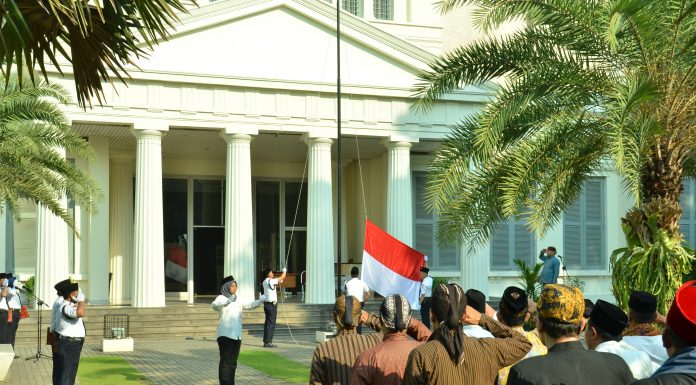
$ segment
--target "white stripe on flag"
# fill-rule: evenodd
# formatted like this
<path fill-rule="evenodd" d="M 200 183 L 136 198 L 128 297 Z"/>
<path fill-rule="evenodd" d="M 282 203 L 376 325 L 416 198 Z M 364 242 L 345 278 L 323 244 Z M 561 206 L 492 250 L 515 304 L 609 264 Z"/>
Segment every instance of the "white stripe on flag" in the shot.
<path fill-rule="evenodd" d="M 362 262 L 362 281 L 366 283 L 368 287 L 383 296 L 394 294 L 401 294 L 405 296 L 410 303 L 413 310 L 420 310 L 419 298 L 421 282 L 412 280 L 394 272 L 374 258 L 366 251 L 364 251 Z"/>

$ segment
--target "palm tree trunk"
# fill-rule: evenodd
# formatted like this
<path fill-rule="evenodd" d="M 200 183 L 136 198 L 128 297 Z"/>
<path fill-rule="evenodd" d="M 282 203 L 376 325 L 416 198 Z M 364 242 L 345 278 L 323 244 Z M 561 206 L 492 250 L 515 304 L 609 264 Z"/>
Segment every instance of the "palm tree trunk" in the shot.
<path fill-rule="evenodd" d="M 670 147 L 665 139 L 656 145 L 651 157 L 645 165 L 642 175 L 642 183 L 641 206 L 653 206 L 646 211 L 660 210 L 660 219 L 659 227 L 667 231 L 670 237 L 679 235 L 679 224 L 682 214 L 680 203 L 680 198 L 683 188 L 682 180 L 683 172 L 683 166 L 678 160 L 678 150 Z"/>

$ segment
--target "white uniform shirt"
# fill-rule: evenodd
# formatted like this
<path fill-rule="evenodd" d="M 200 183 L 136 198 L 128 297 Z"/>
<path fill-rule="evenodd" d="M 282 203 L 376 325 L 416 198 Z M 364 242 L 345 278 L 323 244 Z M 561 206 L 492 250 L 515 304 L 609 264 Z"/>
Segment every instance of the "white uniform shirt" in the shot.
<path fill-rule="evenodd" d="M 54 302 L 52 306 L 50 329 L 53 333 L 57 328 L 58 324 L 58 321 L 60 317 L 60 308 L 64 302 L 64 298 L 62 296 L 58 296 Z"/>
<path fill-rule="evenodd" d="M 490 332 L 479 325 L 463 325 L 463 330 L 464 334 L 470 337 L 477 338 L 495 338 Z"/>
<path fill-rule="evenodd" d="M 56 332 L 62 336 L 71 337 L 85 337 L 85 330 L 82 318 L 77 318 L 77 305 L 69 301 L 65 301 L 59 306 L 58 318 L 56 322 Z"/>
<path fill-rule="evenodd" d="M 8 306 L 7 297 L 1 297 L 0 300 L 0 310 L 8 310 Z"/>
<path fill-rule="evenodd" d="M 358 299 L 360 303 L 364 303 L 364 294 L 370 292 L 369 288 L 363 281 L 356 277 L 355 277 L 345 283 L 345 290 L 347 296 L 352 296 Z"/>
<path fill-rule="evenodd" d="M 265 300 L 265 296 L 263 296 L 258 300 L 243 304 L 238 300 L 234 302 L 230 302 L 227 297 L 219 294 L 211 305 L 213 309 L 219 312 L 219 317 L 217 329 L 217 337 L 225 337 L 237 340 L 241 340 L 242 330 L 242 310 L 249 310 L 257 307 Z"/>
<path fill-rule="evenodd" d="M 429 276 L 427 276 L 421 281 L 420 294 L 420 295 L 424 295 L 426 298 L 430 298 L 432 296 L 433 282 L 433 278 Z"/>
<path fill-rule="evenodd" d="M 263 283 L 264 294 L 266 298 L 266 302 L 277 302 L 277 296 L 276 287 L 279 282 L 278 278 L 266 278 Z"/>
<path fill-rule="evenodd" d="M 6 299 L 9 307 L 12 309 L 19 310 L 21 307 L 21 303 L 19 290 L 15 288 L 9 288 L 8 291 Z"/>
<path fill-rule="evenodd" d="M 656 336 L 627 336 L 623 337 L 622 341 L 640 351 L 646 352 L 652 361 L 652 362 L 660 366 L 668 359 L 668 354 L 662 343 L 662 335 Z"/>
<path fill-rule="evenodd" d="M 595 351 L 612 353 L 621 357 L 626 362 L 636 380 L 643 379 L 651 376 L 658 366 L 654 364 L 646 353 L 638 350 L 622 341 L 606 341 L 596 346 Z"/>

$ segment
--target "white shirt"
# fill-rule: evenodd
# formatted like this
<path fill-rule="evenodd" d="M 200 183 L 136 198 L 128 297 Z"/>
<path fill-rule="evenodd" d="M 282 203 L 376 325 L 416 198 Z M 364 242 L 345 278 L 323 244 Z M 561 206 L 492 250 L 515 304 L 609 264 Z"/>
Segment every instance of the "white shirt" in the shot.
<path fill-rule="evenodd" d="M 345 283 L 345 290 L 347 296 L 352 296 L 358 299 L 360 303 L 364 303 L 364 294 L 370 292 L 369 288 L 363 281 L 356 277 L 355 277 Z"/>
<path fill-rule="evenodd" d="M 237 340 L 241 340 L 242 330 L 242 310 L 249 310 L 257 307 L 265 300 L 265 296 L 262 296 L 257 300 L 244 304 L 239 301 L 230 302 L 227 297 L 219 294 L 211 305 L 213 309 L 219 312 L 219 317 L 217 329 L 217 337 L 225 337 Z"/>
<path fill-rule="evenodd" d="M 659 366 L 653 363 L 647 353 L 638 350 L 622 341 L 606 341 L 596 346 L 595 351 L 612 353 L 621 357 L 626 362 L 636 380 L 650 377 Z"/>
<path fill-rule="evenodd" d="M 85 330 L 82 318 L 77 317 L 77 305 L 69 301 L 63 301 L 59 308 L 58 317 L 55 331 L 62 336 L 71 337 L 85 337 Z"/>
<path fill-rule="evenodd" d="M 646 352 L 652 361 L 652 362 L 660 366 L 668 359 L 668 354 L 662 343 L 662 335 L 656 336 L 627 336 L 623 337 L 622 341 L 640 351 Z"/>
<path fill-rule="evenodd" d="M 277 297 L 276 286 L 280 281 L 276 278 L 266 278 L 263 283 L 264 294 L 266 298 L 266 302 L 277 302 Z"/>
<path fill-rule="evenodd" d="M 64 298 L 62 296 L 58 296 L 54 302 L 52 306 L 50 329 L 52 332 L 56 330 L 60 316 L 60 308 L 64 302 Z"/>
<path fill-rule="evenodd" d="M 429 276 L 426 276 L 421 282 L 420 295 L 424 295 L 426 298 L 430 298 L 432 295 L 433 282 L 433 278 Z"/>
<path fill-rule="evenodd" d="M 8 306 L 12 309 L 19 310 L 21 307 L 21 303 L 19 290 L 15 288 L 9 288 L 8 291 L 6 299 L 7 301 Z"/>
<path fill-rule="evenodd" d="M 470 337 L 477 338 L 495 338 L 490 332 L 479 325 L 463 325 L 463 330 L 464 334 Z"/>

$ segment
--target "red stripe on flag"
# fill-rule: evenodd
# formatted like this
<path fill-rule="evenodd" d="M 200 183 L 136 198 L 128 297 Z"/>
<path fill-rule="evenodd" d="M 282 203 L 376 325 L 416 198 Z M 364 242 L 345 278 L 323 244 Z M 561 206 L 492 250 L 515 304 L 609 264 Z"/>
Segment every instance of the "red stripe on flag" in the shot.
<path fill-rule="evenodd" d="M 402 276 L 416 281 L 420 281 L 420 267 L 424 265 L 424 255 L 400 241 L 384 231 L 367 219 L 366 224 L 364 248 L 372 257 L 391 270 Z"/>

